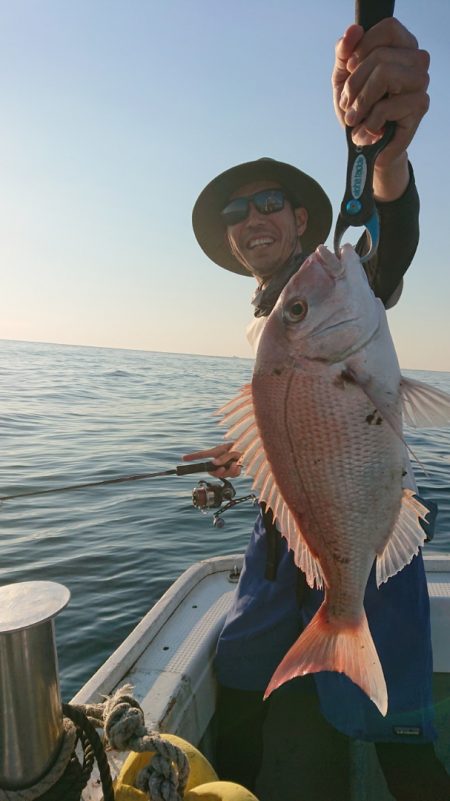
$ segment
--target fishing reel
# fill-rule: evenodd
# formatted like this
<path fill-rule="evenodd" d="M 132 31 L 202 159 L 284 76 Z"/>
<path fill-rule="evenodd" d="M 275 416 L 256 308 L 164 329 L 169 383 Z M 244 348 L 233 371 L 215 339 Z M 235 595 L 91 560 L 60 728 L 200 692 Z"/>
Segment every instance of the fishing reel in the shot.
<path fill-rule="evenodd" d="M 213 525 L 220 529 L 226 524 L 221 515 L 226 511 L 247 500 L 252 500 L 254 504 L 258 500 L 253 493 L 241 498 L 235 498 L 236 491 L 230 481 L 224 479 L 215 482 L 201 480 L 192 491 L 192 500 L 194 507 L 205 513 L 210 509 L 219 509 L 213 515 Z"/>

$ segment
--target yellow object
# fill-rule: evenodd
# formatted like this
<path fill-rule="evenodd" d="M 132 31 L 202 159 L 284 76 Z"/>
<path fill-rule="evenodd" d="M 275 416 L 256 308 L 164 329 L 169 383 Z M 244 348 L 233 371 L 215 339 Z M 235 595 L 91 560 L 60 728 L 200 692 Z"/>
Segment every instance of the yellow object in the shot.
<path fill-rule="evenodd" d="M 249 790 L 233 782 L 225 781 L 215 781 L 192 787 L 192 789 L 184 795 L 184 801 L 197 801 L 198 799 L 202 801 L 259 801 Z"/>
<path fill-rule="evenodd" d="M 134 787 L 136 777 L 140 770 L 146 767 L 155 754 L 154 750 L 140 753 L 131 752 L 124 763 L 115 784 L 115 801 L 148 801 L 148 795 Z M 194 787 L 205 782 L 216 783 L 217 775 L 207 759 L 192 745 L 178 736 L 164 733 L 160 736 L 184 751 L 188 760 L 190 768 L 189 776 L 185 792 L 186 795 Z M 253 800 L 253 796 L 248 796 L 249 800 Z"/>

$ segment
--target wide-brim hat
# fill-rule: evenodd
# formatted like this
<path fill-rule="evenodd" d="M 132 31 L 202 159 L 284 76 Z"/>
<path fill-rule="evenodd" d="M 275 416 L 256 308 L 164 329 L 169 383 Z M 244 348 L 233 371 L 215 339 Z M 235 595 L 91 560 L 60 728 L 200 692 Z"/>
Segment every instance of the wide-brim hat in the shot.
<path fill-rule="evenodd" d="M 270 158 L 262 158 L 257 160 L 240 164 L 221 173 L 208 184 L 200 194 L 193 209 L 192 222 L 195 235 L 200 246 L 208 257 L 218 265 L 238 274 L 251 276 L 250 272 L 232 255 L 226 240 L 226 227 L 221 218 L 221 212 L 229 200 L 231 195 L 242 186 L 255 181 L 273 181 L 285 189 L 294 208 L 303 207 L 308 210 L 308 221 L 306 229 L 301 238 L 303 249 L 306 253 L 312 252 L 319 244 L 324 243 L 330 231 L 332 219 L 332 208 L 328 197 L 320 185 L 310 176 L 293 166 Z"/>

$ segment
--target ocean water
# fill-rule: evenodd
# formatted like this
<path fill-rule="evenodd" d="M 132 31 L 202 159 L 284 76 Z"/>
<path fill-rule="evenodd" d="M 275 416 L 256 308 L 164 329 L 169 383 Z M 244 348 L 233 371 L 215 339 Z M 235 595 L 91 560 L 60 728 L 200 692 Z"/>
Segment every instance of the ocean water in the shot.
<path fill-rule="evenodd" d="M 216 445 L 223 437 L 213 412 L 251 378 L 252 360 L 4 341 L 0 341 L 0 496 L 174 468 L 186 452 Z M 191 493 L 198 481 L 209 477 L 201 475 L 165 477 L 0 503 L 0 585 L 21 581 L 48 580 L 65 584 L 71 591 L 71 603 L 57 618 L 56 629 L 63 699 L 68 701 L 125 637 L 180 573 L 195 561 L 214 555 L 244 551 L 256 513 L 249 501 L 226 513 L 224 529 L 212 526 L 212 514 L 203 514 L 192 506 Z M 407 439 L 419 461 L 414 467 L 422 495 L 438 502 L 440 510 L 435 538 L 426 549 L 450 552 L 450 428 L 407 431 Z M 411 371 L 409 375 L 450 392 L 450 373 Z M 250 493 L 250 480 L 241 477 L 233 482 L 238 496 Z"/>

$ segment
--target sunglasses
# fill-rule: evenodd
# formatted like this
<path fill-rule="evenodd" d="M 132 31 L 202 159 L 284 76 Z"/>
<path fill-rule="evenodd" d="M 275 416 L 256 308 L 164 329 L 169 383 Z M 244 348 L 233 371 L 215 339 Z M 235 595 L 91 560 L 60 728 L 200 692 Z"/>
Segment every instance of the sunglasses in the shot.
<path fill-rule="evenodd" d="M 221 212 L 221 217 L 226 226 L 232 226 L 246 219 L 249 213 L 251 202 L 259 213 L 266 215 L 281 211 L 284 207 L 285 202 L 288 198 L 283 190 L 274 188 L 260 191 L 252 195 L 235 198 L 229 202 Z"/>

